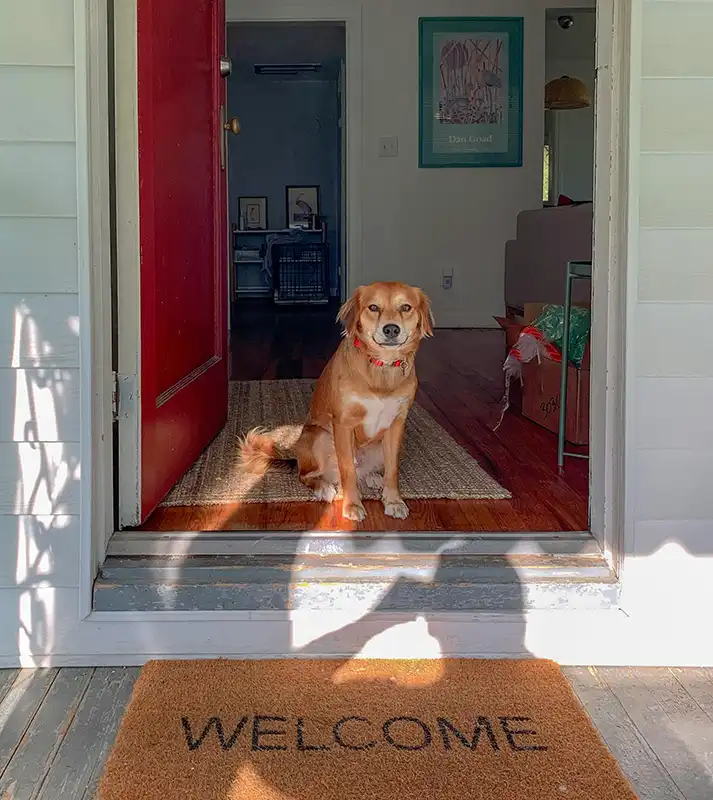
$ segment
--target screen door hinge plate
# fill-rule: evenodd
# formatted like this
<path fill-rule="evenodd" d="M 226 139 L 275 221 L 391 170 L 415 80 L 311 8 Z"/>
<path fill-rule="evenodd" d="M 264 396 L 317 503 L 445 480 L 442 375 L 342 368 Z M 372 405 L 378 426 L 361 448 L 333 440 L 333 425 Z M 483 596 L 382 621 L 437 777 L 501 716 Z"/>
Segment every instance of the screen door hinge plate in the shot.
<path fill-rule="evenodd" d="M 113 380 L 112 391 L 112 416 L 114 421 L 128 418 L 130 414 L 134 413 L 136 409 L 136 398 L 137 376 L 117 373 L 113 371 L 112 376 Z"/>

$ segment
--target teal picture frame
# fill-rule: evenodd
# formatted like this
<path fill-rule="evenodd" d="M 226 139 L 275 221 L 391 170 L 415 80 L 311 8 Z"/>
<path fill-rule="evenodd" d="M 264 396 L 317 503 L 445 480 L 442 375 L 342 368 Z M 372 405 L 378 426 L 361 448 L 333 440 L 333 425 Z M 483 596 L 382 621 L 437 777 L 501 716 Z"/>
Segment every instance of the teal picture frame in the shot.
<path fill-rule="evenodd" d="M 524 17 L 420 17 L 419 22 L 419 168 L 496 168 L 521 167 L 523 162 L 523 95 Z"/>

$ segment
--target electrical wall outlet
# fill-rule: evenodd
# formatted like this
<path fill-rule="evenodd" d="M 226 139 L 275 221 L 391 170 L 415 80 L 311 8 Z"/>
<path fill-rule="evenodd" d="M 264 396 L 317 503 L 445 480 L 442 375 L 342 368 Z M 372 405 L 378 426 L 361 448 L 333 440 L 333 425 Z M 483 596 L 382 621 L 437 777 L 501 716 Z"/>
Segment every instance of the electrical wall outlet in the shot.
<path fill-rule="evenodd" d="M 396 157 L 398 154 L 398 137 L 383 137 L 379 139 L 379 157 Z"/>
<path fill-rule="evenodd" d="M 445 290 L 451 290 L 453 283 L 453 271 L 451 270 L 450 272 L 442 271 L 442 288 Z"/>

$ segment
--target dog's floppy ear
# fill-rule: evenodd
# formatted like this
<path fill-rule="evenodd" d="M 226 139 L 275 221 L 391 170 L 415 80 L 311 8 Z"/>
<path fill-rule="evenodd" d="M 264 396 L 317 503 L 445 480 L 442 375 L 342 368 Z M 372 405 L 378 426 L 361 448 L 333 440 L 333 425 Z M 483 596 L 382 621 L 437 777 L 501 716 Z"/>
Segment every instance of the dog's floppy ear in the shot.
<path fill-rule="evenodd" d="M 361 292 L 364 287 L 360 286 L 354 292 L 347 301 L 343 304 L 339 310 L 336 318 L 343 326 L 342 336 L 355 334 L 361 303 Z"/>
<path fill-rule="evenodd" d="M 434 317 L 431 308 L 431 302 L 428 296 L 420 289 L 418 289 L 419 307 L 419 318 L 418 329 L 421 336 L 424 338 L 433 336 L 433 327 L 435 323 Z"/>

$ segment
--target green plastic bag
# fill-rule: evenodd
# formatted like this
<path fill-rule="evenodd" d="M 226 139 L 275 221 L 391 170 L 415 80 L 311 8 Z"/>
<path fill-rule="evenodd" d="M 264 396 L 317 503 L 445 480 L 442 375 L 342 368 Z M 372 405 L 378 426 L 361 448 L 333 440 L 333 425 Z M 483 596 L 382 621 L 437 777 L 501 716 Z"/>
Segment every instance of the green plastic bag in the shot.
<path fill-rule="evenodd" d="M 572 305 L 570 309 L 569 359 L 577 368 L 581 368 L 590 328 L 590 309 Z M 564 307 L 560 305 L 545 305 L 539 315 L 531 324 L 542 333 L 546 341 L 551 342 L 562 352 L 564 326 Z"/>

